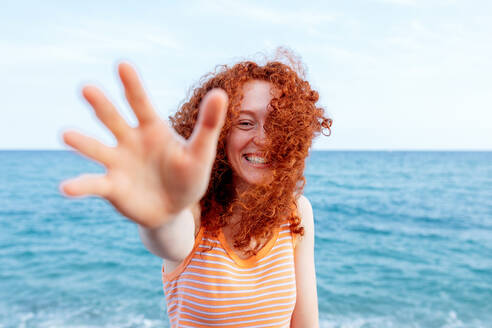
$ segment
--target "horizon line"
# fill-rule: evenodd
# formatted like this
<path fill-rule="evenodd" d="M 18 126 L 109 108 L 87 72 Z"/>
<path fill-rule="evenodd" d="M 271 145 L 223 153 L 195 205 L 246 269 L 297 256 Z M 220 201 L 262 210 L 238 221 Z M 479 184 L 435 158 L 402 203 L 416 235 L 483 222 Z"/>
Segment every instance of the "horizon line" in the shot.
<path fill-rule="evenodd" d="M 451 149 L 438 148 L 434 149 L 405 148 L 393 148 L 395 149 L 387 148 L 377 148 L 367 149 L 350 148 L 346 149 L 312 149 L 309 151 L 320 152 L 351 152 L 349 151 L 360 152 L 364 151 L 373 152 L 379 151 L 382 152 L 402 152 L 406 151 L 410 152 L 414 151 L 415 152 L 492 152 L 492 148 L 488 149 L 484 148 L 472 149 L 465 149 L 461 148 Z M 21 149 L 23 148 L 15 149 L 10 149 L 0 149 L 0 152 L 17 151 L 24 151 L 26 152 L 33 151 L 31 152 L 40 151 L 67 152 L 78 152 L 72 149 L 27 149 L 29 148 Z"/>

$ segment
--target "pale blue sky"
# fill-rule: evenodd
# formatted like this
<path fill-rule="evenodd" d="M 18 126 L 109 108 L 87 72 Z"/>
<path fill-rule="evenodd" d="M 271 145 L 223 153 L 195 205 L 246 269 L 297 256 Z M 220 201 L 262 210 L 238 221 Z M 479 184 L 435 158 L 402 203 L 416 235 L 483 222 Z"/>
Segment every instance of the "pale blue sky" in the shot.
<path fill-rule="evenodd" d="M 228 1 L 89 1 L 79 2 L 43 1 L 2 1 L 0 15 L 0 92 L 2 100 L 0 126 L 0 149 L 68 149 L 61 141 L 61 131 L 70 128 L 94 136 L 111 145 L 115 142 L 80 96 L 80 88 L 85 82 L 101 86 L 118 105 L 122 113 L 132 124 L 136 122 L 125 102 L 115 69 L 119 59 L 129 60 L 137 66 L 154 103 L 163 118 L 173 112 L 195 82 L 218 64 L 230 64 L 242 58 L 250 58 L 259 52 L 270 54 L 277 45 L 288 46 L 301 56 L 308 69 L 308 79 L 321 95 L 320 103 L 334 120 L 332 137 L 319 137 L 315 144 L 315 149 L 393 149 L 492 150 L 492 2 L 456 0 L 375 0 L 310 2 L 301 8 L 298 1 Z"/>

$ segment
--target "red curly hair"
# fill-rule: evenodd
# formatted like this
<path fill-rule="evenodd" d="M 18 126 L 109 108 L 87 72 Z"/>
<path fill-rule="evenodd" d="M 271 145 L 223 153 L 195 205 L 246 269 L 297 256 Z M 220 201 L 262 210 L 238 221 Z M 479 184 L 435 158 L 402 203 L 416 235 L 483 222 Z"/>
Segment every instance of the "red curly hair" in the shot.
<path fill-rule="evenodd" d="M 332 120 L 325 117 L 323 108 L 315 106 L 319 95 L 304 78 L 304 72 L 300 60 L 289 51 L 281 48 L 276 52 L 288 59 L 288 65 L 278 60 L 272 60 L 261 66 L 251 61 L 242 61 L 230 67 L 226 65 L 218 66 L 215 72 L 205 75 L 194 89 L 190 97 L 169 120 L 176 132 L 185 138 L 189 138 L 197 121 L 199 105 L 207 92 L 214 88 L 221 88 L 228 94 L 229 100 L 227 116 L 218 141 L 216 158 L 213 166 L 208 190 L 201 200 L 201 223 L 205 228 L 206 233 L 216 236 L 219 229 L 229 224 L 233 211 L 238 210 L 242 215 L 237 232 L 234 237 L 234 247 L 254 256 L 257 252 L 259 245 L 254 249 L 247 249 L 252 238 L 259 240 L 269 237 L 271 231 L 283 221 L 287 219 L 293 233 L 303 235 L 304 229 L 300 225 L 300 219 L 296 212 L 296 198 L 302 193 L 305 183 L 304 171 L 306 159 L 314 137 L 321 133 L 329 136 Z M 236 119 L 243 96 L 241 87 L 250 80 L 261 80 L 270 82 L 275 90 L 264 127 L 266 136 L 265 156 L 270 165 L 273 178 L 268 184 L 255 185 L 238 196 L 233 181 L 233 172 L 226 155 L 226 138 Z"/>

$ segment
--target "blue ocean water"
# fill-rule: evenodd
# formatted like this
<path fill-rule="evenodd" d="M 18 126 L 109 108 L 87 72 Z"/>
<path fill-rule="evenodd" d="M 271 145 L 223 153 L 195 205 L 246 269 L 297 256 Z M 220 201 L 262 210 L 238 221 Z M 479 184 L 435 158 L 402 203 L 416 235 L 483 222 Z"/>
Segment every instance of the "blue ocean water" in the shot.
<path fill-rule="evenodd" d="M 492 152 L 331 152 L 312 152 L 307 165 L 305 195 L 311 200 L 315 214 L 316 234 L 315 254 L 321 327 L 492 327 Z M 63 197 L 57 189 L 61 180 L 87 172 L 104 172 L 100 166 L 68 151 L 0 151 L 0 327 L 168 327 L 161 281 L 161 260 L 147 251 L 139 240 L 137 226 L 120 215 L 104 200 L 92 197 L 74 200 Z"/>

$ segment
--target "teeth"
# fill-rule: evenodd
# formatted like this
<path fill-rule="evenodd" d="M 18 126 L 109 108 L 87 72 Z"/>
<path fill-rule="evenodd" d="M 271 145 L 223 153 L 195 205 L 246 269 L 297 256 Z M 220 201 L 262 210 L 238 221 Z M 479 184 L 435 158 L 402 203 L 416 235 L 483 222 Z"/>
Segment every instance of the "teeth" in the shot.
<path fill-rule="evenodd" d="M 255 156 L 251 156 L 245 155 L 246 160 L 248 160 L 250 162 L 257 164 L 262 164 L 266 163 L 266 160 L 264 158 Z"/>

